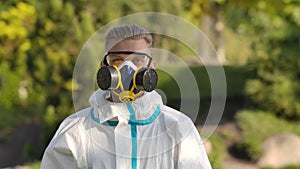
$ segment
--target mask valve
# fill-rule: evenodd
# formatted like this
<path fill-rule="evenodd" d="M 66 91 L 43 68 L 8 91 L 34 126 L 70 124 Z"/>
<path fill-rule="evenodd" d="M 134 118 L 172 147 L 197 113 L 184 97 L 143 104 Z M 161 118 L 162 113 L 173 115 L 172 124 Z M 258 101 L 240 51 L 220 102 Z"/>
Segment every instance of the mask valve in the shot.
<path fill-rule="evenodd" d="M 157 84 L 158 78 L 157 73 L 154 69 L 148 68 L 139 68 L 135 76 L 134 81 L 135 86 L 138 90 L 150 92 L 154 90 Z"/>
<path fill-rule="evenodd" d="M 97 84 L 100 89 L 105 90 L 113 90 L 117 89 L 120 85 L 120 73 L 116 66 L 104 66 L 99 69 L 97 73 Z"/>

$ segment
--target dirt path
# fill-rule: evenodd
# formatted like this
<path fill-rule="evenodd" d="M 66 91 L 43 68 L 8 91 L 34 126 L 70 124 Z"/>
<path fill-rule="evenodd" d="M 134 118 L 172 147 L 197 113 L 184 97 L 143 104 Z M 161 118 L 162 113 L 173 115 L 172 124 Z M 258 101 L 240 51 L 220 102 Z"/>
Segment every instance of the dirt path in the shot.
<path fill-rule="evenodd" d="M 225 161 L 223 164 L 224 169 L 258 169 L 260 168 L 255 165 L 247 163 L 245 163 L 237 161 Z"/>
<path fill-rule="evenodd" d="M 259 167 L 258 166 L 254 164 L 249 162 L 249 161 L 240 160 L 232 157 L 233 156 L 227 155 L 226 156 L 224 159 L 223 164 L 222 164 L 224 169 L 259 169 Z"/>

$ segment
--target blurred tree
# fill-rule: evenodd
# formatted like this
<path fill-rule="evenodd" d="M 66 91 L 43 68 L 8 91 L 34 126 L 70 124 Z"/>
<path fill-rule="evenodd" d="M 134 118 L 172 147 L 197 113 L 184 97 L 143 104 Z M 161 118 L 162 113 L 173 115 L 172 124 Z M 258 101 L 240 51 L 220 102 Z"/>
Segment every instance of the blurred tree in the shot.
<path fill-rule="evenodd" d="M 1 28 L 0 37 L 0 96 L 0 107 L 9 108 L 13 106 L 27 104 L 33 93 L 32 86 L 33 82 L 29 75 L 28 66 L 25 64 L 28 58 L 28 52 L 31 48 L 32 44 L 30 40 L 30 35 L 34 30 L 34 26 L 36 22 L 36 11 L 34 7 L 28 4 L 20 2 L 13 6 L 8 7 L 0 11 L 0 30 Z"/>
<path fill-rule="evenodd" d="M 61 120 L 74 112 L 72 100 L 72 85 L 73 67 L 76 61 L 77 57 L 84 42 L 95 30 L 91 11 L 87 8 L 86 1 L 78 1 L 75 5 L 70 1 L 56 0 L 50 1 L 43 1 L 31 0 L 30 3 L 33 4 L 37 11 L 37 19 L 34 32 L 32 34 L 32 48 L 28 51 L 29 55 L 27 62 L 29 66 L 29 71 L 35 82 L 34 85 L 34 89 L 44 97 L 43 105 L 44 119 L 43 128 L 44 126 L 43 138 L 45 142 L 49 141 Z"/>
<path fill-rule="evenodd" d="M 189 0 L 187 5 L 185 5 L 185 11 L 183 16 L 185 16 L 204 32 L 205 34 L 213 44 L 216 49 L 217 55 L 218 58 L 210 58 L 211 60 L 218 59 L 219 63 L 226 64 L 225 47 L 223 32 L 225 27 L 224 18 L 224 10 L 227 6 L 226 0 L 200 0 L 202 1 L 194 0 Z M 204 45 L 207 44 L 205 38 L 203 42 L 202 41 L 203 46 L 199 52 L 202 57 L 210 56 L 209 51 L 205 50 L 209 47 Z"/>
<path fill-rule="evenodd" d="M 300 64 L 299 56 L 300 36 L 300 2 L 295 0 L 275 1 L 265 0 L 267 1 L 256 1 L 243 6 L 237 0 L 232 7 L 236 10 L 228 10 L 228 21 L 236 31 L 245 35 L 252 36 L 252 47 L 255 56 L 250 59 L 249 65 L 256 74 L 256 77 L 248 81 L 246 90 L 253 102 L 260 108 L 274 113 L 280 116 L 285 117 L 290 119 L 295 118 L 300 118 Z"/>

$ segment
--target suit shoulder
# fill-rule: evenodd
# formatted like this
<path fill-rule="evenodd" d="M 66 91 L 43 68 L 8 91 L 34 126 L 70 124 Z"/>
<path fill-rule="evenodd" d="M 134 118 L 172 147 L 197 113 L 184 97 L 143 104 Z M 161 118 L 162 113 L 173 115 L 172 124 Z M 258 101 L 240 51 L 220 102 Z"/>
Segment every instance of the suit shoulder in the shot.
<path fill-rule="evenodd" d="M 161 114 L 165 117 L 165 119 L 173 121 L 183 122 L 187 122 L 193 124 L 192 120 L 186 115 L 183 113 L 179 111 L 168 106 L 162 105 L 160 106 L 161 110 Z"/>
<path fill-rule="evenodd" d="M 73 130 L 79 127 L 80 123 L 82 123 L 85 119 L 89 117 L 89 112 L 90 108 L 86 108 L 86 109 L 81 110 L 73 114 L 72 114 L 63 120 L 60 125 L 55 135 L 55 136 L 60 135 L 70 130 Z"/>

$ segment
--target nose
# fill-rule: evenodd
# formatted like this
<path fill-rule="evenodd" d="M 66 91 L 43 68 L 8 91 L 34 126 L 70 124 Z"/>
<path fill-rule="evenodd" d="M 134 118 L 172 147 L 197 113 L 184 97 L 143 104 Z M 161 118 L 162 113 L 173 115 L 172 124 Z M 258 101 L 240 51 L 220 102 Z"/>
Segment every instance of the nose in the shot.
<path fill-rule="evenodd" d="M 132 83 L 133 78 L 135 71 L 134 69 L 127 65 L 126 64 L 123 68 L 122 67 L 120 71 L 121 75 L 121 79 L 123 86 L 125 90 L 130 90 Z"/>

